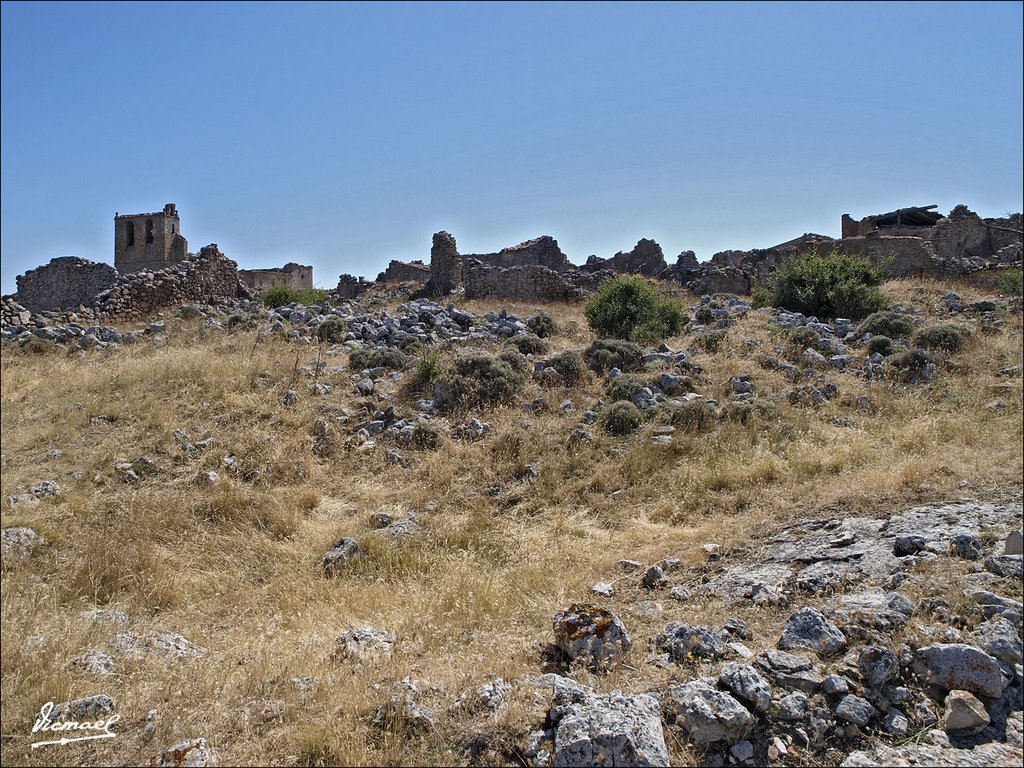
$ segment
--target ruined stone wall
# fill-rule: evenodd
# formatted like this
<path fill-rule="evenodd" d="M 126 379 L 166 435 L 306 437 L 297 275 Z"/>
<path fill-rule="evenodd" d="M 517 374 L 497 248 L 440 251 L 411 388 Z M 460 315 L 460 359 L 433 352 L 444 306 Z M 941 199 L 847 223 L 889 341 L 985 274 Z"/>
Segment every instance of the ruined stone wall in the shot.
<path fill-rule="evenodd" d="M 448 295 L 456 289 L 460 276 L 459 256 L 455 239 L 451 234 L 444 230 L 433 235 L 431 252 L 430 269 L 430 279 L 427 284 L 427 291 L 434 295 Z"/>
<path fill-rule="evenodd" d="M 161 212 L 124 215 L 116 215 L 114 220 L 115 266 L 122 275 L 141 270 L 159 270 L 183 261 L 187 256 L 187 242 L 180 232 L 180 219 L 174 204 L 169 202 Z"/>
<path fill-rule="evenodd" d="M 466 299 L 480 299 L 495 298 L 552 301 L 563 301 L 579 298 L 582 292 L 572 285 L 559 273 L 546 267 L 533 265 L 505 268 L 489 266 L 475 259 L 468 259 L 464 262 L 463 273 Z"/>
<path fill-rule="evenodd" d="M 363 277 L 358 277 L 345 273 L 339 276 L 339 281 L 334 293 L 341 299 L 354 299 L 359 297 L 369 289 L 372 283 L 366 282 Z"/>
<path fill-rule="evenodd" d="M 511 247 L 505 248 L 496 253 L 484 254 L 466 254 L 462 257 L 466 260 L 472 259 L 477 260 L 487 265 L 508 268 L 516 266 L 543 266 L 557 272 L 563 272 L 571 268 L 569 261 L 558 245 L 557 239 L 544 235 Z"/>
<path fill-rule="evenodd" d="M 99 263 L 75 257 L 58 257 L 46 264 L 16 277 L 17 290 L 13 297 L 17 302 L 33 312 L 90 305 L 96 295 L 114 285 L 119 276 L 117 270 L 105 263 Z"/>
<path fill-rule="evenodd" d="M 239 278 L 251 291 L 260 292 L 276 284 L 299 290 L 307 290 L 313 287 L 313 267 L 290 262 L 279 268 L 256 270 L 239 270 Z"/>
<path fill-rule="evenodd" d="M 222 299 L 251 298 L 250 291 L 239 281 L 237 263 L 223 255 L 215 243 L 202 248 L 198 254 L 192 255 L 177 265 L 156 271 L 145 270 L 120 276 L 116 283 L 96 296 L 91 304 L 100 317 L 135 319 L 157 309 L 189 303 L 213 303 Z"/>
<path fill-rule="evenodd" d="M 376 283 L 397 282 L 416 282 L 422 285 L 427 283 L 430 278 L 430 268 L 421 261 L 404 262 L 392 260 L 385 271 L 379 273 L 376 279 Z"/>
<path fill-rule="evenodd" d="M 661 246 L 654 240 L 644 238 L 640 240 L 630 252 L 618 252 L 613 256 L 607 259 L 603 259 L 596 256 L 589 257 L 582 269 L 586 271 L 595 271 L 603 269 L 607 269 L 617 273 L 634 274 L 638 273 L 647 276 L 658 276 L 668 269 Z"/>

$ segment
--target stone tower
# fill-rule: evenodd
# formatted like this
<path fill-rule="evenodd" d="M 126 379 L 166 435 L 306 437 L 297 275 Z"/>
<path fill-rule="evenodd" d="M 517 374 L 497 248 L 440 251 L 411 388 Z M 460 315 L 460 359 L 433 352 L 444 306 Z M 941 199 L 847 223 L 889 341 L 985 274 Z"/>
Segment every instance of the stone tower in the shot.
<path fill-rule="evenodd" d="M 122 274 L 146 270 L 159 270 L 184 260 L 187 254 L 187 242 L 180 232 L 180 219 L 174 203 L 167 203 L 162 212 L 124 215 L 115 214 L 115 267 Z"/>

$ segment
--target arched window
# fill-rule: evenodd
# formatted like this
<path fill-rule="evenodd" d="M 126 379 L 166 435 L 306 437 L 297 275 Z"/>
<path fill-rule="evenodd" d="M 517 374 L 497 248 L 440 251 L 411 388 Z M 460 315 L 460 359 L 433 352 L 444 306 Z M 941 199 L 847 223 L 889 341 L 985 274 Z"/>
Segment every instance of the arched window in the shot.
<path fill-rule="evenodd" d="M 135 232 L 134 223 L 131 221 L 126 221 L 125 224 L 126 238 L 126 242 L 127 246 L 134 246 L 135 242 Z"/>
<path fill-rule="evenodd" d="M 147 244 L 151 244 L 154 242 L 153 231 L 153 222 L 151 218 L 146 220 L 145 228 L 146 232 L 145 241 Z"/>

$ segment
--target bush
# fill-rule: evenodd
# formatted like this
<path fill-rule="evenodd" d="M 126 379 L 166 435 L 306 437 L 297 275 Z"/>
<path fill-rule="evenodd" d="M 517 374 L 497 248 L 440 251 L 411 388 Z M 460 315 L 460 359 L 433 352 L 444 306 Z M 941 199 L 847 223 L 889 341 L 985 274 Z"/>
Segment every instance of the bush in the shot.
<path fill-rule="evenodd" d="M 717 330 L 715 331 L 706 331 L 695 334 L 693 338 L 693 345 L 697 348 L 709 353 L 715 353 L 719 351 L 727 336 L 726 330 Z"/>
<path fill-rule="evenodd" d="M 435 381 L 440 380 L 444 374 L 444 369 L 440 361 L 440 352 L 435 349 L 425 349 L 420 355 L 409 386 L 412 391 L 417 393 L 428 391 Z"/>
<path fill-rule="evenodd" d="M 816 348 L 816 344 L 820 341 L 821 337 L 819 333 L 810 328 L 804 327 L 799 327 L 791 331 L 788 335 L 786 341 L 786 355 L 791 358 L 798 356 L 808 348 Z"/>
<path fill-rule="evenodd" d="M 996 284 L 1000 292 L 1009 296 L 1021 296 L 1024 292 L 1024 273 L 1020 267 L 1001 270 L 996 280 Z"/>
<path fill-rule="evenodd" d="M 329 297 L 329 291 L 322 289 L 296 289 L 280 284 L 273 284 L 262 292 L 259 297 L 262 304 L 273 309 L 293 303 L 299 303 L 305 305 L 320 305 Z"/>
<path fill-rule="evenodd" d="M 596 373 L 601 374 L 613 368 L 618 368 L 622 371 L 627 372 L 638 370 L 643 367 L 643 354 L 641 348 L 632 342 L 612 339 L 597 339 L 584 352 L 584 357 L 592 370 Z"/>
<path fill-rule="evenodd" d="M 883 335 L 875 335 L 867 342 L 867 350 L 869 354 L 879 353 L 884 356 L 888 356 L 894 352 L 894 342 L 890 337 Z"/>
<path fill-rule="evenodd" d="M 843 255 L 834 249 L 828 256 L 822 256 L 812 251 L 794 257 L 772 274 L 769 286 L 765 292 L 759 292 L 756 298 L 759 305 L 769 305 L 823 318 L 845 317 L 852 319 L 859 319 L 884 308 L 886 301 L 877 288 L 885 279 L 884 272 L 876 267 L 866 258 Z"/>
<path fill-rule="evenodd" d="M 545 312 L 538 312 L 538 313 L 526 319 L 525 323 L 530 330 L 539 338 L 549 338 L 557 333 L 557 325 L 551 316 Z"/>
<path fill-rule="evenodd" d="M 548 344 L 544 340 L 537 336 L 532 334 L 516 336 L 510 338 L 507 343 L 516 348 L 522 355 L 531 354 L 542 354 L 548 350 Z"/>
<path fill-rule="evenodd" d="M 252 318 L 238 313 L 230 315 L 226 322 L 226 327 L 230 330 L 250 330 L 256 327 Z"/>
<path fill-rule="evenodd" d="M 639 277 L 619 275 L 605 280 L 600 286 L 597 294 L 586 302 L 584 312 L 590 327 L 600 335 L 636 341 L 654 341 L 678 333 L 683 325 L 683 308 L 678 302 L 662 297 L 656 288 Z"/>
<path fill-rule="evenodd" d="M 955 353 L 961 349 L 964 341 L 964 331 L 960 327 L 950 324 L 941 324 L 920 329 L 914 334 L 913 341 L 914 345 L 925 349 L 938 350 Z"/>
<path fill-rule="evenodd" d="M 602 417 L 602 427 L 607 433 L 618 435 L 628 434 L 638 429 L 642 422 L 642 416 L 639 410 L 632 402 L 624 401 L 618 401 L 609 406 Z"/>
<path fill-rule="evenodd" d="M 580 384 L 586 379 L 587 371 L 582 356 L 572 349 L 549 358 L 546 363 L 558 372 L 565 380 L 566 386 L 572 387 Z"/>
<path fill-rule="evenodd" d="M 527 378 L 528 364 L 523 356 L 513 350 L 507 350 L 498 356 L 479 353 L 455 359 L 452 370 L 445 374 L 435 386 L 435 400 L 439 408 L 448 411 L 499 404 L 511 401 L 522 388 Z"/>
<path fill-rule="evenodd" d="M 708 304 L 702 304 L 698 306 L 694 313 L 694 321 L 705 326 L 715 321 L 714 310 L 723 308 L 719 302 L 712 301 Z"/>
<path fill-rule="evenodd" d="M 390 370 L 403 370 L 411 364 L 411 358 L 399 350 L 391 348 L 368 349 L 362 348 L 350 353 L 348 365 L 351 370 L 358 371 L 380 367 L 386 368 Z"/>
<path fill-rule="evenodd" d="M 912 319 L 905 315 L 891 311 L 880 311 L 871 314 L 857 326 L 857 334 L 862 336 L 867 333 L 874 335 L 883 335 L 894 339 L 899 338 L 908 338 L 912 333 L 914 326 Z"/>
<path fill-rule="evenodd" d="M 887 361 L 893 376 L 906 383 L 912 383 L 922 378 L 927 366 L 933 362 L 931 356 L 923 350 L 916 348 L 912 348 L 901 353 L 891 356 Z"/>
<path fill-rule="evenodd" d="M 691 433 L 706 432 L 713 430 L 717 420 L 717 415 L 714 407 L 702 400 L 694 400 L 683 403 L 666 403 L 658 408 L 658 420 Z"/>
<path fill-rule="evenodd" d="M 319 341 L 331 343 L 341 343 L 348 331 L 347 323 L 339 317 L 331 316 L 317 328 L 317 337 Z"/>
<path fill-rule="evenodd" d="M 629 374 L 625 374 L 612 379 L 608 382 L 606 390 L 609 400 L 613 402 L 618 401 L 632 401 L 635 396 L 644 389 L 650 386 L 649 380 L 642 376 Z"/>

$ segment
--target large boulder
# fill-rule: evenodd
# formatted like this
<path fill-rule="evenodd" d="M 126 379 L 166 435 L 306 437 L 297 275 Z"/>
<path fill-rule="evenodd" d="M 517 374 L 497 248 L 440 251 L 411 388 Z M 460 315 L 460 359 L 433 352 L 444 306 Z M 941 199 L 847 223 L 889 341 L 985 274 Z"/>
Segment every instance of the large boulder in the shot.
<path fill-rule="evenodd" d="M 777 647 L 784 650 L 797 649 L 806 649 L 825 656 L 833 655 L 844 649 L 847 643 L 845 636 L 839 628 L 827 619 L 816 608 L 804 607 L 787 618 Z"/>
<path fill-rule="evenodd" d="M 955 690 L 962 690 L 979 695 L 995 698 L 1001 694 L 1006 685 L 997 660 L 977 647 L 961 643 L 947 644 L 928 645 L 918 650 L 918 670 L 929 684 L 936 685 L 948 691 Z"/>
<path fill-rule="evenodd" d="M 581 661 L 592 671 L 606 670 L 620 663 L 632 644 L 625 627 L 616 615 L 607 609 L 579 602 L 554 615 L 553 628 L 557 646 L 573 661 Z"/>
<path fill-rule="evenodd" d="M 683 730 L 694 745 L 704 745 L 718 742 L 735 743 L 743 739 L 751 730 L 755 723 L 753 715 L 738 701 L 728 693 L 719 691 L 705 680 L 698 680 L 683 685 L 670 687 L 666 692 L 663 701 L 667 718 L 674 718 L 675 724 Z"/>
<path fill-rule="evenodd" d="M 630 695 L 615 691 L 606 695 L 584 695 L 583 700 L 569 704 L 561 710 L 561 716 L 557 723 L 554 738 L 554 766 L 669 766 L 669 759 L 662 726 L 660 708 L 656 698 L 648 694 Z"/>

